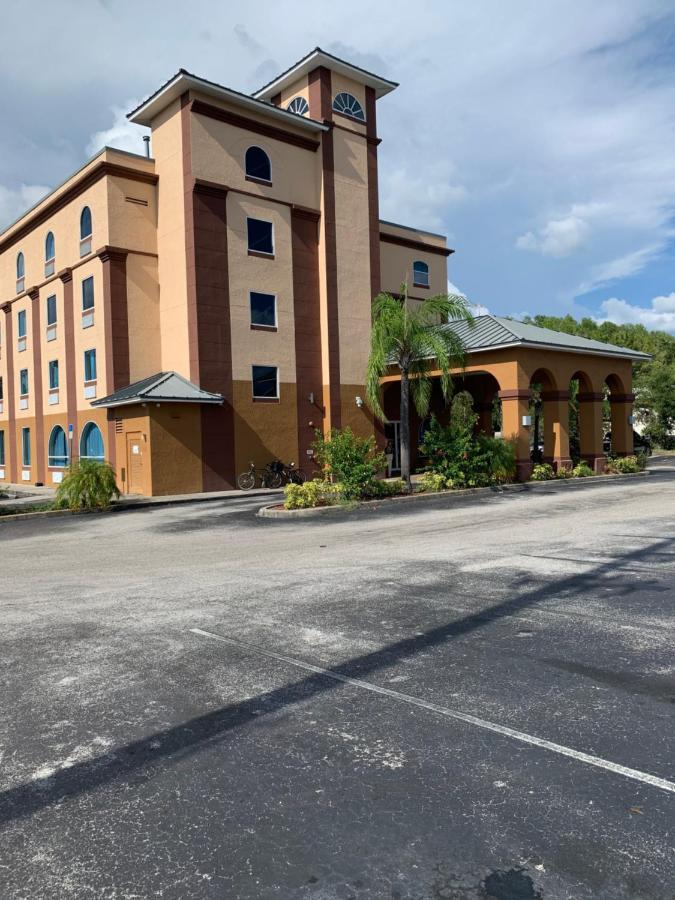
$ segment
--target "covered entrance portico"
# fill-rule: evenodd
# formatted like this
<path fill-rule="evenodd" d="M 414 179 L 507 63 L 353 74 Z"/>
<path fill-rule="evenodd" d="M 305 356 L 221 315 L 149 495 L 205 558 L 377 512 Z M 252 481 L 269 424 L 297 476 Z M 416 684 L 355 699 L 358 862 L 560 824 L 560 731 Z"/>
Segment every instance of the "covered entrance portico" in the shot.
<path fill-rule="evenodd" d="M 535 395 L 540 403 L 543 444 L 542 460 L 553 465 L 556 470 L 572 466 L 570 443 L 570 401 L 574 391 L 578 405 L 579 456 L 597 473 L 604 471 L 605 457 L 603 450 L 604 423 L 603 405 L 607 400 L 611 409 L 612 451 L 614 455 L 630 455 L 633 451 L 632 408 L 632 362 L 650 358 L 646 354 L 494 316 L 479 316 L 472 324 L 454 322 L 444 327 L 457 331 L 467 349 L 464 368 L 453 371 L 455 390 L 467 390 L 472 396 L 480 430 L 488 434 L 498 433 L 515 444 L 518 480 L 528 480 L 532 470 L 533 419 L 530 404 Z M 400 375 L 393 369 L 383 380 L 385 414 L 392 420 L 399 417 Z M 439 384 L 434 385 L 430 410 L 442 422 L 447 420 L 448 411 Z M 424 426 L 414 412 L 411 425 L 413 466 L 420 464 L 415 437 Z"/>

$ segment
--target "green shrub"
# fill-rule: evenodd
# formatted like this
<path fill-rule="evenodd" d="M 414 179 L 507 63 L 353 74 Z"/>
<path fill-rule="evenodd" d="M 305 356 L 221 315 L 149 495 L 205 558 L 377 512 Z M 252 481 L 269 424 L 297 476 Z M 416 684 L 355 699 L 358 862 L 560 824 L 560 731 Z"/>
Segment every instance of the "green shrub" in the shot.
<path fill-rule="evenodd" d="M 378 495 L 377 476 L 386 466 L 386 456 L 377 449 L 374 437 L 357 437 L 350 428 L 333 429 L 327 441 L 318 431 L 313 447 L 314 456 L 318 463 L 326 467 L 327 473 L 339 487 L 341 497 L 346 501 L 352 501 Z"/>
<path fill-rule="evenodd" d="M 547 463 L 542 463 L 534 466 L 531 477 L 531 480 L 536 481 L 542 481 L 551 480 L 556 477 L 553 467 Z"/>
<path fill-rule="evenodd" d="M 594 473 L 590 466 L 585 462 L 581 462 L 572 469 L 572 477 L 576 478 L 580 478 L 592 476 Z"/>
<path fill-rule="evenodd" d="M 339 498 L 338 486 L 324 480 L 317 479 L 301 484 L 289 483 L 284 490 L 285 496 L 284 505 L 285 509 L 296 509 L 311 508 L 335 504 Z"/>
<path fill-rule="evenodd" d="M 633 455 L 624 457 L 610 457 L 607 462 L 606 471 L 611 474 L 632 474 L 641 471 L 644 467 L 640 462 L 639 458 Z"/>
<path fill-rule="evenodd" d="M 69 471 L 57 489 L 54 505 L 55 509 L 91 510 L 98 509 L 104 509 L 110 506 L 112 499 L 120 496 L 120 492 L 116 484 L 114 471 L 108 463 L 91 460 L 82 460 L 72 464 Z"/>
<path fill-rule="evenodd" d="M 471 395 L 466 392 L 460 392 L 453 398 L 449 425 L 443 426 L 434 416 L 425 435 L 421 450 L 428 459 L 427 473 L 442 476 L 445 487 L 479 487 L 511 481 L 515 474 L 515 450 L 512 443 L 482 434 L 475 434 L 476 416 L 473 412 Z M 429 480 L 427 489 L 434 490 L 433 485 L 441 482 Z"/>
<path fill-rule="evenodd" d="M 573 469 L 569 467 L 564 466 L 560 466 L 556 473 L 556 478 L 564 480 L 573 477 Z"/>
<path fill-rule="evenodd" d="M 446 489 L 447 485 L 447 481 L 444 475 L 432 471 L 428 471 L 424 473 L 422 478 L 419 483 L 419 489 L 424 492 L 438 492 Z"/>
<path fill-rule="evenodd" d="M 389 480 L 375 480 L 372 485 L 372 493 L 367 496 L 375 498 L 384 498 L 399 495 L 407 492 L 407 487 L 405 481 L 400 478 Z"/>

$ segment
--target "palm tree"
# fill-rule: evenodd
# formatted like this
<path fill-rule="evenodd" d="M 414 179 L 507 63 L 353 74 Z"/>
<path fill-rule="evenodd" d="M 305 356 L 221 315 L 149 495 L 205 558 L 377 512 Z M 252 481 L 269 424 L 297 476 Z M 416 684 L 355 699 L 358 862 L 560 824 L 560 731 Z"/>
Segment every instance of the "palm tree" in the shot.
<path fill-rule="evenodd" d="M 462 366 L 465 348 L 454 330 L 439 327 L 439 323 L 455 320 L 474 321 L 465 298 L 455 294 L 441 294 L 424 299 L 416 308 L 411 309 L 408 303 L 407 286 L 403 284 L 401 299 L 383 291 L 373 300 L 372 315 L 371 345 L 366 378 L 366 396 L 373 413 L 381 420 L 385 419 L 380 400 L 381 387 L 380 380 L 392 365 L 398 365 L 401 375 L 400 424 L 401 448 L 401 474 L 410 492 L 410 394 L 420 416 L 425 417 L 428 412 L 432 389 L 431 371 L 440 370 L 440 381 L 444 397 L 448 399 L 452 392 L 451 369 Z"/>

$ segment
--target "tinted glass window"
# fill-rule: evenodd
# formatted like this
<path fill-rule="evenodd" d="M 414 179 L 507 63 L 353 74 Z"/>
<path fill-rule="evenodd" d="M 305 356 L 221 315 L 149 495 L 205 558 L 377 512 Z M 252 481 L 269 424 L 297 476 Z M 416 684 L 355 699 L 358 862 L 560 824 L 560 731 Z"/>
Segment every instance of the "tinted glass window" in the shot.
<path fill-rule="evenodd" d="M 25 397 L 29 392 L 29 387 L 28 370 L 23 368 L 20 372 L 20 394 Z"/>
<path fill-rule="evenodd" d="M 246 152 L 245 163 L 246 175 L 252 177 L 267 181 L 271 181 L 271 164 L 268 155 L 260 147 L 252 146 Z"/>
<path fill-rule="evenodd" d="M 83 430 L 80 443 L 80 458 L 95 459 L 103 460 L 104 456 L 104 446 L 102 436 L 98 426 L 91 422 L 85 426 Z"/>
<path fill-rule="evenodd" d="M 49 385 L 50 389 L 55 389 L 59 387 L 59 365 L 58 361 L 49 361 Z"/>
<path fill-rule="evenodd" d="M 54 259 L 55 255 L 55 244 L 53 232 L 49 232 L 46 238 L 45 249 L 45 259 L 48 261 Z"/>
<path fill-rule="evenodd" d="M 248 249 L 255 251 L 272 254 L 273 252 L 273 230 L 272 223 L 257 219 L 247 218 L 248 244 Z"/>
<path fill-rule="evenodd" d="M 57 310 L 56 297 L 57 296 L 53 295 L 47 298 L 47 325 L 50 326 L 56 324 L 57 320 Z"/>
<path fill-rule="evenodd" d="M 87 350 L 84 354 L 85 381 L 91 381 L 96 380 L 96 350 Z"/>
<path fill-rule="evenodd" d="M 275 398 L 278 396 L 277 385 L 277 367 L 271 366 L 259 366 L 255 365 L 252 367 L 253 389 L 253 396 L 257 398 Z"/>
<path fill-rule="evenodd" d="M 4 431 L 0 431 L 0 466 L 5 466 L 5 435 Z"/>
<path fill-rule="evenodd" d="M 56 426 L 51 432 L 48 449 L 48 462 L 49 466 L 62 468 L 66 466 L 68 462 L 68 444 L 65 432 L 62 427 Z"/>
<path fill-rule="evenodd" d="M 31 453 L 30 432 L 30 428 L 22 428 L 22 462 L 24 466 L 31 466 Z"/>
<path fill-rule="evenodd" d="M 18 337 L 26 337 L 26 311 L 20 311 L 18 314 Z"/>
<path fill-rule="evenodd" d="M 92 235 L 92 220 L 90 208 L 86 207 L 82 210 L 80 222 L 80 238 L 83 239 Z"/>
<path fill-rule="evenodd" d="M 94 280 L 92 276 L 82 281 L 82 307 L 84 311 L 94 307 Z"/>
<path fill-rule="evenodd" d="M 429 285 L 429 272 L 428 265 L 421 261 L 415 261 L 413 265 L 413 280 L 416 285 L 427 286 Z"/>
<path fill-rule="evenodd" d="M 250 292 L 251 319 L 251 323 L 255 325 L 270 326 L 276 326 L 276 299 L 274 295 L 270 294 L 255 292 Z"/>

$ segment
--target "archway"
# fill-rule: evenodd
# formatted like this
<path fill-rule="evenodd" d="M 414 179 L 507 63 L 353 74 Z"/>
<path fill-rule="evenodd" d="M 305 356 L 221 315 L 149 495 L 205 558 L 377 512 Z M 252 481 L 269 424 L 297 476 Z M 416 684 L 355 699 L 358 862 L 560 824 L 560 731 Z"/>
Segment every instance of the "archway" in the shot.
<path fill-rule="evenodd" d="M 562 391 L 553 373 L 548 369 L 541 367 L 532 372 L 530 384 L 533 419 L 532 440 L 537 442 L 531 448 L 532 456 L 541 456 L 542 461 L 550 464 L 557 470 L 570 467 L 572 463 L 569 447 L 569 391 L 566 386 Z M 538 436 L 540 426 L 543 442 Z"/>
<path fill-rule="evenodd" d="M 625 456 L 633 453 L 633 428 L 632 405 L 635 398 L 632 393 L 627 393 L 625 384 L 622 378 L 616 373 L 611 373 L 605 377 L 605 392 L 606 398 L 609 402 L 609 429 L 607 433 L 608 437 L 604 445 L 606 450 L 615 456 Z"/>

